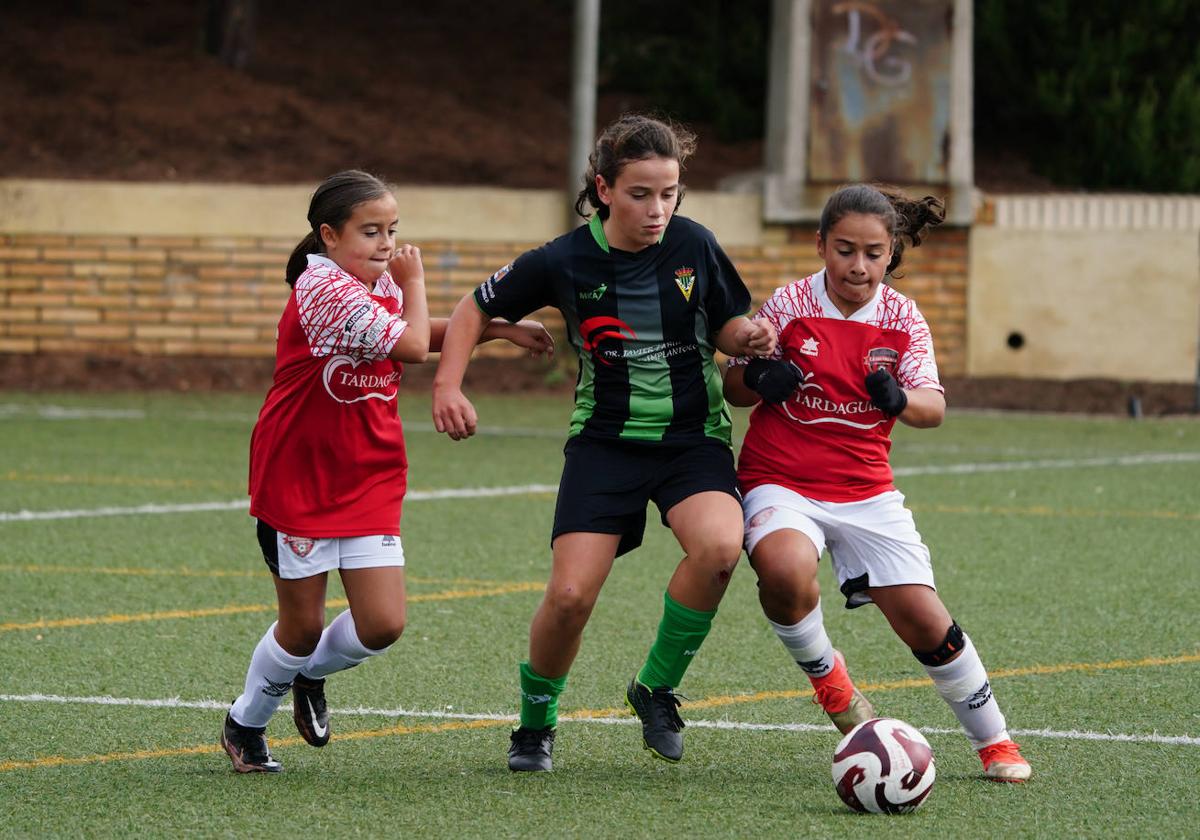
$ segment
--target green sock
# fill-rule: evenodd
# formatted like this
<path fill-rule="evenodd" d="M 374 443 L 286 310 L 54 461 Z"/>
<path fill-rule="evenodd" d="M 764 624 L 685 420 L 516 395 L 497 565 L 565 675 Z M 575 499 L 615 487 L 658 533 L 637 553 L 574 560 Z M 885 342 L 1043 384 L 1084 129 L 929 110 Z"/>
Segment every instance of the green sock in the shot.
<path fill-rule="evenodd" d="M 519 667 L 521 695 L 520 724 L 524 727 L 537 730 L 557 725 L 558 698 L 564 689 L 567 679 L 566 675 L 556 678 L 548 678 L 538 675 L 530 666 L 529 662 L 522 662 Z"/>
<path fill-rule="evenodd" d="M 666 687 L 674 688 L 678 686 L 692 659 L 709 633 L 716 611 L 700 611 L 682 606 L 665 593 L 664 598 L 664 610 L 656 639 L 650 651 L 646 662 L 638 673 L 637 681 L 649 688 Z"/>

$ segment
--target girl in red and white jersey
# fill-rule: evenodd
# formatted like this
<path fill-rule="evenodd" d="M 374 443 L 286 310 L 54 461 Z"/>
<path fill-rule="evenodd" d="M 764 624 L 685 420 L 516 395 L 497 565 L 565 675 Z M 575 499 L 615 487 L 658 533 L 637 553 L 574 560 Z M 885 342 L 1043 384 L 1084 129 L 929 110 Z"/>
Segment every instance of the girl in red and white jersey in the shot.
<path fill-rule="evenodd" d="M 367 173 L 346 170 L 323 181 L 312 197 L 308 213 L 311 231 L 297 246 L 287 264 L 286 281 L 293 289 L 278 325 L 275 376 L 252 434 L 250 458 L 250 512 L 257 520 L 258 540 L 277 589 L 278 617 L 254 649 L 243 690 L 226 715 L 221 742 L 238 772 L 279 771 L 282 766 L 271 757 L 265 737 L 265 726 L 289 689 L 294 695 L 294 720 L 303 739 L 317 747 L 330 740 L 323 678 L 381 653 L 400 636 L 406 620 L 404 555 L 400 540 L 401 507 L 406 488 L 407 459 L 396 399 L 403 362 L 418 363 L 440 348 L 447 320 L 428 318 L 421 254 L 414 245 L 396 246 L 397 202 L 385 184 Z M 539 323 L 489 323 L 482 339 L 504 337 L 536 354 L 552 351 L 552 339 Z M 351 607 L 324 627 L 326 581 L 330 570 L 338 570 Z"/>
<path fill-rule="evenodd" d="M 1011 738 L 977 651 L 937 595 L 929 553 L 894 482 L 888 459 L 891 429 L 897 419 L 919 429 L 939 426 L 946 412 L 930 332 L 915 303 L 882 282 L 899 264 L 906 241 L 917 246 L 929 227 L 942 223 L 942 202 L 930 197 L 915 202 L 897 192 L 857 184 L 837 191 L 823 208 L 816 247 L 826 266 L 821 272 L 776 290 L 759 312 L 778 330 L 779 346 L 773 358 L 732 360 L 724 381 L 725 396 L 733 405 L 755 406 L 739 458 L 738 477 L 743 494 L 747 553 L 758 577 L 760 604 L 781 641 L 812 682 L 816 699 L 843 733 L 875 715 L 870 704 L 851 682 L 842 654 L 834 649 L 824 629 L 817 575 L 818 558 L 827 547 L 848 609 L 874 602 L 924 667 L 980 755 L 987 778 L 1015 783 L 1030 778 L 1030 767 Z"/>

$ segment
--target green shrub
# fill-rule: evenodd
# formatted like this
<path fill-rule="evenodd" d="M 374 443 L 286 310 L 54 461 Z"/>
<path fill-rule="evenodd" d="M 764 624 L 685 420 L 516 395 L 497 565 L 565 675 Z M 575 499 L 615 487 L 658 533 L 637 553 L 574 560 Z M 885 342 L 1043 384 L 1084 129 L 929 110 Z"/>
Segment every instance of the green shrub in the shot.
<path fill-rule="evenodd" d="M 660 0 L 654 3 L 612 2 L 602 4 L 600 54 L 602 89 L 608 92 L 634 93 L 650 107 L 681 120 L 711 125 L 720 139 L 727 141 L 760 138 L 764 133 L 770 0 Z"/>
<path fill-rule="evenodd" d="M 1136 4 L 1114 0 L 975 0 L 975 135 L 977 148 L 1013 150 L 1027 158 L 1037 172 L 1060 184 L 1092 188 L 1180 192 L 1200 192 L 1200 40 L 1197 36 L 1195 0 L 1142 0 Z"/>

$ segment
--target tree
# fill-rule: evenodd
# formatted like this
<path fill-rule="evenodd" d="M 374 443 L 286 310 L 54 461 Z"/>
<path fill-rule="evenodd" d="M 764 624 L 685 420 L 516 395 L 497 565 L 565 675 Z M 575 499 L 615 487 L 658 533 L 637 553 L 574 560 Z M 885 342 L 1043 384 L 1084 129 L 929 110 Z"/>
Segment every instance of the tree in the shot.
<path fill-rule="evenodd" d="M 1196 39 L 1195 3 L 1190 0 L 1143 0 L 1135 5 L 1121 0 L 976 0 L 975 33 L 976 147 L 1008 148 L 1022 153 L 1037 171 L 1060 184 L 1097 188 L 1179 192 L 1200 192 L 1200 40 Z"/>

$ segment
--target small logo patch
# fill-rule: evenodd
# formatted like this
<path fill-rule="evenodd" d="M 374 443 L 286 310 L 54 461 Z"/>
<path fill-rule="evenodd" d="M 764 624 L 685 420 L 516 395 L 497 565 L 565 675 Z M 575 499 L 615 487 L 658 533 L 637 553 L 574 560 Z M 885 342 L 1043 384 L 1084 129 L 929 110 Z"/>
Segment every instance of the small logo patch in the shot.
<path fill-rule="evenodd" d="M 578 299 L 586 301 L 598 301 L 603 297 L 607 290 L 607 284 L 602 284 L 596 288 L 591 290 L 580 290 L 578 293 Z"/>
<path fill-rule="evenodd" d="M 898 362 L 899 353 L 895 349 L 884 347 L 869 349 L 864 359 L 864 364 L 869 373 L 879 370 L 884 370 L 893 374 Z"/>
<path fill-rule="evenodd" d="M 747 528 L 756 528 L 761 526 L 771 519 L 775 511 L 775 507 L 769 507 L 760 511 L 753 516 L 747 524 Z"/>
<path fill-rule="evenodd" d="M 695 269 L 687 267 L 681 267 L 675 271 L 675 283 L 683 295 L 686 301 L 690 301 L 691 296 L 695 281 Z"/>
<path fill-rule="evenodd" d="M 992 699 L 992 693 L 989 681 L 985 681 L 982 687 L 967 698 L 968 709 L 975 710 L 983 706 Z"/>
<path fill-rule="evenodd" d="M 818 346 L 819 342 L 811 337 L 804 339 L 799 351 L 802 354 L 815 357 L 818 356 L 819 349 Z"/>
<path fill-rule="evenodd" d="M 302 559 L 307 558 L 314 548 L 316 541 L 312 538 L 300 537 L 288 535 L 283 535 L 282 540 L 286 544 L 293 554 Z"/>
<path fill-rule="evenodd" d="M 613 364 L 599 353 L 599 343 L 606 339 L 615 339 L 621 341 L 628 341 L 638 338 L 631 326 L 618 319 L 604 316 L 598 316 L 582 321 L 579 325 L 579 331 L 583 341 L 583 349 L 603 364 L 608 365 Z"/>
<path fill-rule="evenodd" d="M 494 285 L 500 281 L 512 268 L 512 263 L 509 263 L 498 270 L 479 286 L 479 290 L 484 303 L 492 301 L 495 297 Z"/>
<path fill-rule="evenodd" d="M 264 681 L 268 684 L 261 688 L 261 692 L 265 695 L 272 697 L 284 697 L 291 689 L 292 685 L 292 681 L 278 682 L 265 678 Z"/>
<path fill-rule="evenodd" d="M 381 547 L 394 547 L 396 544 L 396 540 L 395 536 L 391 535 L 384 535 L 381 542 Z"/>
<path fill-rule="evenodd" d="M 815 677 L 823 676 L 831 672 L 832 669 L 826 664 L 824 659 L 819 658 L 814 660 L 796 660 L 797 664 L 807 675 Z"/>

